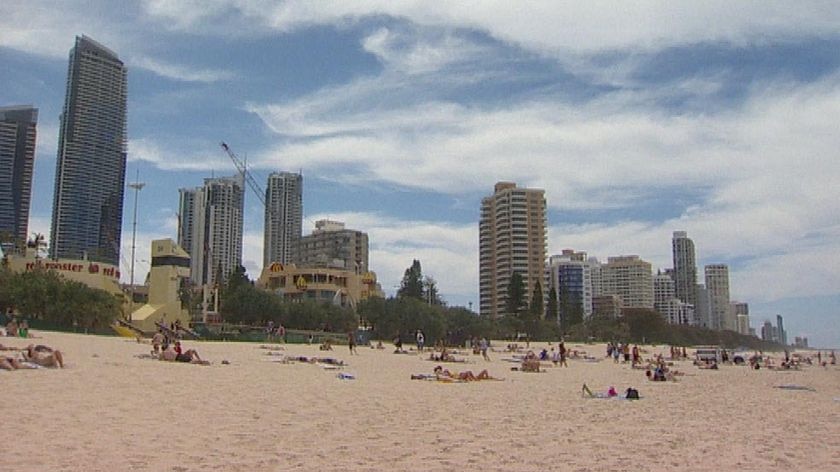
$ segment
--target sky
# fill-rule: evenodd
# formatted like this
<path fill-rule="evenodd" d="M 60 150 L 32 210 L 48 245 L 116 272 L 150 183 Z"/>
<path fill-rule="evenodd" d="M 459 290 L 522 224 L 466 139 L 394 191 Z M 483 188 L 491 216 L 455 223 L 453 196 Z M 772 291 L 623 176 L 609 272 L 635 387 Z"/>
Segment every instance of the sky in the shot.
<path fill-rule="evenodd" d="M 840 11 L 834 2 L 730 1 L 573 2 L 499 1 L 462 2 L 378 1 L 149 0 L 132 2 L 3 0 L 0 4 L 0 105 L 31 104 L 40 109 L 29 232 L 49 233 L 60 109 L 63 105 L 68 56 L 76 35 L 86 35 L 115 51 L 128 67 L 128 156 L 126 184 L 137 179 L 147 185 L 138 194 L 127 188 L 123 216 L 122 273 L 129 280 L 134 198 L 138 198 L 135 280 L 143 280 L 148 270 L 150 240 L 176 236 L 178 188 L 201 186 L 205 177 L 233 175 L 236 169 L 218 144 L 224 140 L 244 160 L 262 187 L 271 171 L 302 172 L 305 234 L 325 217 L 369 234 L 370 264 L 386 293 L 392 293 L 415 258 L 449 304 L 478 307 L 478 222 L 481 197 L 490 195 L 497 180 L 544 189 L 548 206 L 548 254 L 571 248 L 599 258 L 635 253 L 658 269 L 670 268 L 672 231 L 683 230 L 695 241 L 699 269 L 710 263 L 729 264 L 731 299 L 749 303 L 753 327 L 783 314 L 789 337 L 807 336 L 813 346 L 840 346 L 840 49 Z M 243 263 L 252 279 L 258 277 L 262 264 L 262 209 L 255 195 L 246 193 Z"/>

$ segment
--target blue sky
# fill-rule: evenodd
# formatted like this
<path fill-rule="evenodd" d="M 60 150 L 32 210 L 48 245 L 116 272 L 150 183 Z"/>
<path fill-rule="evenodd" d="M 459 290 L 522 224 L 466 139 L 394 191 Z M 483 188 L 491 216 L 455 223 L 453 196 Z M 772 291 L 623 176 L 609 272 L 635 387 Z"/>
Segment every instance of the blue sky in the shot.
<path fill-rule="evenodd" d="M 34 104 L 40 111 L 30 231 L 49 234 L 59 113 L 63 104 L 68 52 L 76 35 L 86 34 L 114 50 L 129 67 L 128 181 L 138 173 L 147 186 L 140 194 L 136 279 L 147 272 L 149 240 L 176 235 L 177 188 L 199 186 L 206 176 L 233 174 L 234 168 L 217 143 L 223 141 L 248 162 L 261 185 L 271 171 L 303 171 L 305 233 L 321 218 L 337 219 L 370 235 L 371 266 L 389 293 L 416 257 L 451 304 L 477 304 L 479 203 L 499 179 L 545 189 L 549 208 L 549 254 L 571 247 L 602 259 L 619 254 L 637 254 L 657 268 L 671 267 L 670 241 L 673 230 L 686 230 L 696 243 L 699 265 L 729 263 L 732 300 L 750 302 L 753 326 L 782 313 L 791 336 L 808 335 L 812 344 L 840 346 L 840 158 L 840 11 L 833 2 L 445 2 L 374 1 L 334 2 L 236 0 L 115 2 L 6 0 L 0 4 L 0 105 Z M 254 278 L 262 263 L 262 209 L 250 193 L 246 197 L 244 264 Z M 126 192 L 123 238 L 123 272 L 128 279 L 133 192 Z"/>

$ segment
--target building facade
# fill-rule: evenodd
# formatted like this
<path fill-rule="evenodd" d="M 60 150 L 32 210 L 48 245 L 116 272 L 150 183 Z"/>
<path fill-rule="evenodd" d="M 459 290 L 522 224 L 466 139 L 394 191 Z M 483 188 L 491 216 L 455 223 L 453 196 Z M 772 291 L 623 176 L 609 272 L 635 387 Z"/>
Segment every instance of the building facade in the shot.
<path fill-rule="evenodd" d="M 0 107 L 0 245 L 5 253 L 22 253 L 25 249 L 28 236 L 28 223 L 31 197 L 38 110 L 28 106 L 15 106 L 13 107 Z"/>
<path fill-rule="evenodd" d="M 558 314 L 547 314 L 551 317 L 556 316 L 560 325 L 564 327 L 569 326 L 568 321 L 579 316 L 581 320 L 587 319 L 592 316 L 593 311 L 592 302 L 592 291 L 591 266 L 587 260 L 587 254 L 583 252 L 575 252 L 571 250 L 563 250 L 562 254 L 550 256 L 547 268 L 548 287 L 547 296 L 553 288 Z"/>
<path fill-rule="evenodd" d="M 76 37 L 75 46 L 70 53 L 64 109 L 61 113 L 49 253 L 51 258 L 87 259 L 115 265 L 119 265 L 126 161 L 127 70 L 116 54 L 86 36 Z"/>
<path fill-rule="evenodd" d="M 509 282 L 515 272 L 522 276 L 526 297 L 525 303 L 529 303 L 538 283 L 546 294 L 545 273 L 547 229 L 546 204 L 543 189 L 518 188 L 513 182 L 500 182 L 495 185 L 494 194 L 482 199 L 479 227 L 479 281 L 480 315 L 497 318 L 506 314 Z"/>
<path fill-rule="evenodd" d="M 709 293 L 710 305 L 710 328 L 717 330 L 728 330 L 735 331 L 736 329 L 734 314 L 730 309 L 729 277 L 728 266 L 724 264 L 711 264 L 705 266 L 705 286 Z"/>
<path fill-rule="evenodd" d="M 302 175 L 286 172 L 276 172 L 269 175 L 267 182 L 264 233 L 264 253 L 263 266 L 268 267 L 271 263 L 276 262 L 286 264 L 297 261 L 295 252 L 302 234 L 302 222 L 303 214 L 302 191 L 303 180 Z"/>
<path fill-rule="evenodd" d="M 602 295 L 615 295 L 621 298 L 623 308 L 641 308 L 654 309 L 654 297 L 653 276 L 651 268 L 651 264 L 634 255 L 626 256 L 609 257 L 607 263 L 601 266 L 602 290 Z"/>
<path fill-rule="evenodd" d="M 747 303 L 743 302 L 731 302 L 730 309 L 734 314 L 736 325 L 736 330 L 739 334 L 748 335 L 750 334 L 750 330 L 749 307 Z"/>
<path fill-rule="evenodd" d="M 786 331 L 784 327 L 783 317 L 781 315 L 777 315 L 776 318 L 777 322 L 778 338 L 778 342 L 784 345 L 787 345 L 787 335 Z"/>
<path fill-rule="evenodd" d="M 697 282 L 697 271 L 695 249 L 694 243 L 687 235 L 686 231 L 674 231 L 672 239 L 673 277 L 674 281 L 675 295 L 678 299 L 685 303 L 695 306 L 697 303 L 696 286 Z"/>
<path fill-rule="evenodd" d="M 243 218 L 244 204 L 244 188 L 241 176 L 227 177 L 206 179 L 203 187 L 180 190 L 181 199 L 180 206 L 179 238 L 178 245 L 188 252 L 191 262 L 191 281 L 197 285 L 221 285 L 231 273 L 241 265 L 242 257 Z"/>
<path fill-rule="evenodd" d="M 385 297 L 374 273 L 370 272 L 360 273 L 352 271 L 332 268 L 298 267 L 294 264 L 283 264 L 276 262 L 264 267 L 257 282 L 256 286 L 288 300 L 315 300 L 340 306 L 354 308 L 360 301 L 373 297 Z"/>
<path fill-rule="evenodd" d="M 360 231 L 345 228 L 344 223 L 327 220 L 318 220 L 314 231 L 309 235 L 301 237 L 295 251 L 297 264 L 301 267 L 325 267 L 348 270 L 358 273 L 368 273 L 368 235 Z"/>

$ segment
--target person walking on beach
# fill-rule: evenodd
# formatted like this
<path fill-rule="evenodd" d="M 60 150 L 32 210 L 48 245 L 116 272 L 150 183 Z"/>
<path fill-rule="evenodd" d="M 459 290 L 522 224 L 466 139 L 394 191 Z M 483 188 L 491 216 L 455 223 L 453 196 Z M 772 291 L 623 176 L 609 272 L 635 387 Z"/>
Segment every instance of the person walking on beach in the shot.
<path fill-rule="evenodd" d="M 559 356 L 559 366 L 568 367 L 567 360 L 566 362 L 567 354 L 567 350 L 565 346 L 564 341 L 561 341 L 558 346 Z"/>
<path fill-rule="evenodd" d="M 425 337 L 422 331 L 418 329 L 416 335 L 416 340 L 418 351 L 422 352 L 424 348 Z"/>
<path fill-rule="evenodd" d="M 488 348 L 488 341 L 483 336 L 479 342 L 479 344 L 480 350 L 484 359 L 484 360 L 489 361 L 491 361 L 487 352 Z"/>
<path fill-rule="evenodd" d="M 352 331 L 348 331 L 347 335 L 348 339 L 348 344 L 350 352 L 351 355 L 356 354 L 357 354 L 356 347 L 355 335 Z"/>

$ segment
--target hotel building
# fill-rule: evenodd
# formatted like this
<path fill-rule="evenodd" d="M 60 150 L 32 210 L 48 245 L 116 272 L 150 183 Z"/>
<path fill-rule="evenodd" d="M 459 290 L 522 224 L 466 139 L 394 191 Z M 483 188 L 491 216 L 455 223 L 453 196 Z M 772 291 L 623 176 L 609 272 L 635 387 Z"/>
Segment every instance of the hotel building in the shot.
<path fill-rule="evenodd" d="M 70 52 L 64 107 L 60 119 L 59 136 L 49 254 L 52 259 L 85 259 L 115 265 L 119 265 L 126 157 L 127 70 L 116 54 L 88 37 L 76 37 L 75 47 Z"/>
<path fill-rule="evenodd" d="M 303 182 L 302 175 L 286 172 L 276 172 L 269 175 L 267 183 L 264 231 L 264 252 L 263 267 L 267 267 L 274 262 L 285 264 L 296 261 L 295 251 L 302 233 L 302 219 L 303 215 L 302 194 L 302 188 Z"/>
<path fill-rule="evenodd" d="M 499 182 L 495 186 L 493 195 L 482 198 L 479 228 L 479 281 L 480 315 L 492 318 L 505 316 L 509 282 L 515 272 L 521 275 L 525 289 L 525 303 L 529 303 L 537 284 L 540 284 L 542 292 L 546 294 L 545 273 L 547 228 L 546 205 L 543 189 L 518 188 L 513 182 Z"/>
<path fill-rule="evenodd" d="M 0 244 L 5 253 L 22 253 L 25 249 L 28 236 L 28 227 L 36 137 L 36 129 L 38 110 L 27 106 L 16 106 L 12 107 L 0 107 Z"/>

